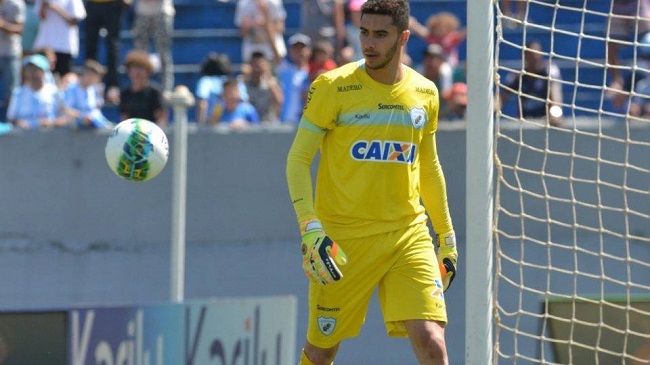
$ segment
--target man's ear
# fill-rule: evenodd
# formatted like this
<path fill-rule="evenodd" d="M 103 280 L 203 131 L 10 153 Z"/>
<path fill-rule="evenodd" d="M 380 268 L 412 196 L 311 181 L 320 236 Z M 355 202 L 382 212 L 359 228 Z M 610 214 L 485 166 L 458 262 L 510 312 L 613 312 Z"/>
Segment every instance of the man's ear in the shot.
<path fill-rule="evenodd" d="M 407 42 L 410 37 L 410 30 L 405 30 L 401 33 L 400 38 L 400 44 L 401 46 L 405 46 Z"/>

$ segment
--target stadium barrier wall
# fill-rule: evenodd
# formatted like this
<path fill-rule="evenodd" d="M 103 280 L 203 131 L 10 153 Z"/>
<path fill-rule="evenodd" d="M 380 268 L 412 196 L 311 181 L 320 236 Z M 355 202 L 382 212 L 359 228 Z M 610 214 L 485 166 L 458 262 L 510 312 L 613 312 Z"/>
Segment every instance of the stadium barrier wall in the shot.
<path fill-rule="evenodd" d="M 0 138 L 0 152 L 3 157 L 0 179 L 0 203 L 5 209 L 0 210 L 0 237 L 2 241 L 15 240 L 90 245 L 101 247 L 119 244 L 134 245 L 169 241 L 170 231 L 171 160 L 161 175 L 146 183 L 134 183 L 117 178 L 107 167 L 103 156 L 107 133 L 54 131 L 9 134 Z M 293 132 L 281 129 L 242 133 L 221 133 L 215 130 L 190 131 L 188 144 L 187 189 L 187 242 L 284 242 L 294 240 L 298 237 L 294 213 L 289 200 L 285 175 L 286 156 L 293 138 Z M 438 135 L 438 149 L 447 181 L 451 212 L 457 234 L 464 236 L 465 132 L 461 129 L 440 131 Z M 550 174 L 564 174 L 570 166 L 566 164 L 545 165 L 544 154 L 528 153 L 519 146 L 501 143 L 499 152 L 502 159 L 513 162 L 519 156 L 531 169 L 544 168 Z M 552 147 L 556 150 L 586 154 L 599 149 L 598 138 L 577 137 L 577 142 L 572 144 L 573 133 L 549 132 Z M 603 145 L 602 157 L 622 163 L 626 153 L 624 144 Z M 622 181 L 622 169 L 601 163 L 600 179 L 615 184 Z M 544 148 L 546 130 L 523 130 L 528 146 Z M 573 167 L 575 176 L 595 176 L 595 163 L 577 163 Z M 610 136 L 625 138 L 626 130 L 623 125 L 615 125 L 603 132 Z M 532 174 L 519 176 L 523 185 L 538 186 L 539 177 Z M 630 131 L 636 140 L 644 140 L 650 129 L 640 128 Z M 554 218 L 563 221 L 571 221 L 571 211 L 558 211 Z M 621 199 L 610 190 L 603 189 L 604 201 Z M 642 232 L 649 230 L 643 223 L 631 222 L 633 229 Z M 579 197 L 597 203 L 597 195 Z M 170 130 L 170 153 L 174 153 L 173 135 Z M 501 202 L 506 206 L 519 204 L 518 200 Z M 631 150 L 629 159 L 643 159 Z M 554 181 L 549 177 L 545 182 L 552 190 Z M 547 207 L 526 206 L 533 211 Z M 520 133 L 514 130 L 504 133 Z"/>
<path fill-rule="evenodd" d="M 159 176 L 145 183 L 128 182 L 117 177 L 107 167 L 104 155 L 106 133 L 54 131 L 32 132 L 3 136 L 0 145 L 0 150 L 5 158 L 0 176 L 0 205 L 10 208 L 0 211 L 2 237 L 14 237 L 27 240 L 101 245 L 124 244 L 134 245 L 169 241 L 172 158 Z M 298 231 L 286 184 L 285 169 L 286 157 L 293 138 L 293 131 L 275 131 L 224 134 L 213 131 L 190 131 L 188 142 L 187 191 L 187 242 L 254 242 L 285 241 L 297 239 Z M 440 135 L 441 153 L 448 177 L 458 232 L 464 231 L 461 213 L 464 175 L 464 132 L 450 131 Z M 169 129 L 170 154 L 174 153 L 173 133 Z"/>

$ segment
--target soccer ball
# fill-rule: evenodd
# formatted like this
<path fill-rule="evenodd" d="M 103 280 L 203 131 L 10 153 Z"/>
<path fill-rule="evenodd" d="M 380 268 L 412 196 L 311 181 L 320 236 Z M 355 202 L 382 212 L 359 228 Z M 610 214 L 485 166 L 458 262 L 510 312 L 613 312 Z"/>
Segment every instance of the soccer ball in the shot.
<path fill-rule="evenodd" d="M 169 150 L 167 137 L 161 128 L 154 123 L 145 119 L 133 118 L 122 121 L 116 125 L 109 136 L 105 149 L 106 160 L 111 170 L 119 177 L 132 181 L 147 181 L 158 175 L 166 165 Z"/>

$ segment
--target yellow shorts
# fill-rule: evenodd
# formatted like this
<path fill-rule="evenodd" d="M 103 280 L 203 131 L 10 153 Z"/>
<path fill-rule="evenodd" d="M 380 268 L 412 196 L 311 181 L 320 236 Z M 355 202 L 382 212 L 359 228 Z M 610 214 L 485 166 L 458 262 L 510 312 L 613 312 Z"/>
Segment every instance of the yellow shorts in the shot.
<path fill-rule="evenodd" d="M 365 319 L 368 306 L 373 292 L 378 287 L 379 300 L 387 331 L 390 336 L 403 337 L 407 336 L 404 320 L 420 319 L 447 322 L 447 317 L 440 273 L 431 236 L 425 222 L 395 231 L 357 239 L 337 241 L 348 257 L 348 264 L 340 267 L 344 277 L 340 281 L 327 285 L 310 283 L 309 294 L 309 321 L 307 333 L 307 341 L 317 347 L 328 348 L 336 345 L 346 338 L 358 336 Z"/>

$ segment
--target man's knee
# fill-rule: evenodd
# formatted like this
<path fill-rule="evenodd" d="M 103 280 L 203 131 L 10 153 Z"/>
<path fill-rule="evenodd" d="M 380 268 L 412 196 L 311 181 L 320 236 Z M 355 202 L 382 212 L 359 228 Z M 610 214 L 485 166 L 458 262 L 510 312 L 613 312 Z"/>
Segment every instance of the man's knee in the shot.
<path fill-rule="evenodd" d="M 338 350 L 338 345 L 330 348 L 323 348 L 317 347 L 307 342 L 304 347 L 302 352 L 301 357 L 300 365 L 331 365 L 333 362 L 335 357 Z"/>
<path fill-rule="evenodd" d="M 425 321 L 410 321 L 406 325 L 410 340 L 418 358 L 422 360 L 434 360 L 435 363 L 445 363 L 447 358 L 446 346 L 444 332 L 444 323 Z"/>
<path fill-rule="evenodd" d="M 444 337 L 443 333 L 435 332 L 433 333 L 423 333 L 419 336 L 417 336 L 414 342 L 414 346 L 418 347 L 420 353 L 426 355 L 426 357 L 434 359 L 440 359 L 446 357 L 446 346 Z"/>

